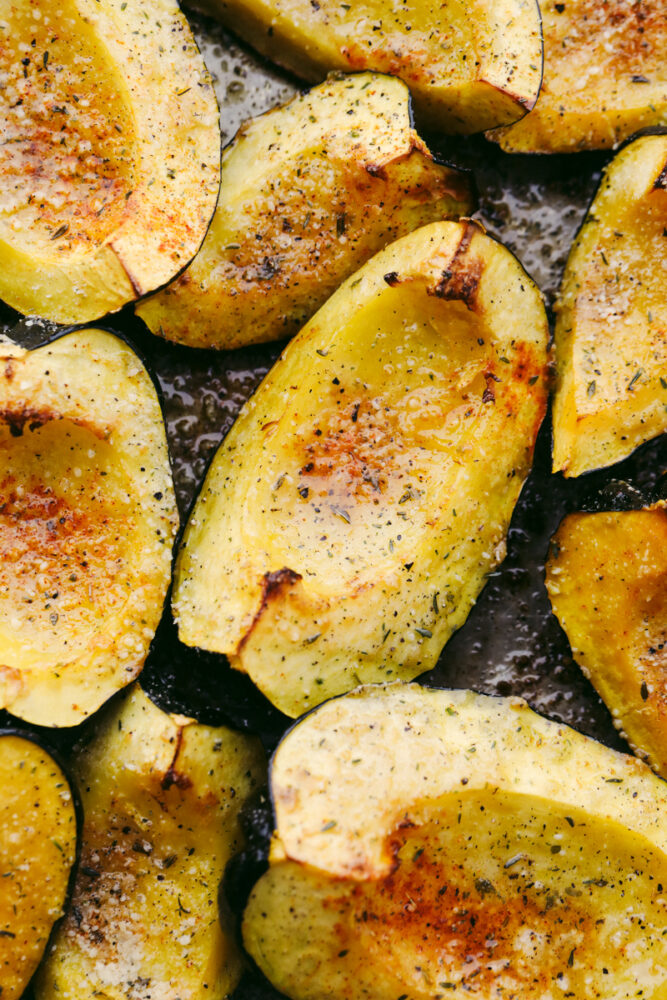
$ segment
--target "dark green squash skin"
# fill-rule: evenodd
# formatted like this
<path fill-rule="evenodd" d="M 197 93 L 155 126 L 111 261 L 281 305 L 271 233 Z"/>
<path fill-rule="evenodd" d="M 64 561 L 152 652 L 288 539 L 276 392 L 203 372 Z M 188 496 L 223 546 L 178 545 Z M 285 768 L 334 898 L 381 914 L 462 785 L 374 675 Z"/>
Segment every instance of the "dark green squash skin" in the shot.
<path fill-rule="evenodd" d="M 63 902 L 63 914 L 52 926 L 43 954 L 46 954 L 54 939 L 55 934 L 65 915 L 74 887 L 81 848 L 81 835 L 83 827 L 83 811 L 78 788 L 70 775 L 63 751 L 56 750 L 44 738 L 38 727 L 20 728 L 4 722 L 10 720 L 9 714 L 3 711 L 0 714 L 0 740 L 8 736 L 17 737 L 33 743 L 53 760 L 64 776 L 70 793 L 75 817 L 76 831 L 75 857 L 70 872 Z M 21 1000 L 35 1000 L 30 980 Z M 62 732 L 47 730 L 50 735 L 63 736 Z M 76 734 L 81 737 L 81 727 L 76 727 Z"/>

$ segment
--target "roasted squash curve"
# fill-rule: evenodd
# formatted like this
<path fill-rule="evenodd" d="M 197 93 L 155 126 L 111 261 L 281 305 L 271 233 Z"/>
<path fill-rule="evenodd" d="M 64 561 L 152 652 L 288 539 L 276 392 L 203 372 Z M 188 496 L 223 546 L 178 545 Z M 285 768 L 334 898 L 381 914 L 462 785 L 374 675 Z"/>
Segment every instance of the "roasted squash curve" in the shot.
<path fill-rule="evenodd" d="M 664 999 L 667 956 L 664 889 L 667 873 L 667 787 L 640 761 L 607 748 L 564 725 L 542 719 L 520 700 L 396 684 L 368 687 L 325 704 L 298 722 L 280 743 L 271 764 L 270 785 L 276 820 L 269 867 L 254 887 L 242 921 L 245 947 L 277 989 L 293 1000 L 395 1000 L 400 996 L 426 1000 L 462 995 L 492 1000 L 558 1000 L 567 994 L 580 1000 Z"/>
<path fill-rule="evenodd" d="M 667 218 L 667 134 L 641 136 L 625 146 L 609 165 L 570 253 L 560 289 L 555 330 L 556 382 L 553 410 L 553 469 L 571 477 L 618 462 L 644 442 L 667 430 L 667 303 L 664 295 Z"/>
<path fill-rule="evenodd" d="M 231 666 L 246 672 L 278 708 L 292 716 L 363 681 L 413 677 L 433 666 L 447 638 L 465 619 L 486 578 L 503 557 L 509 518 L 531 464 L 536 435 L 545 412 L 547 385 L 546 346 L 548 331 L 541 295 L 514 257 L 473 223 L 440 223 L 422 228 L 384 249 L 343 285 L 291 343 L 243 411 L 215 457 L 186 530 L 176 564 L 173 605 L 182 642 L 228 655 Z"/>
<path fill-rule="evenodd" d="M 436 161 L 412 126 L 409 91 L 401 81 L 378 73 L 332 75 L 325 83 L 245 124 L 223 154 L 221 190 L 216 212 L 202 248 L 190 266 L 164 290 L 138 304 L 136 311 L 154 333 L 193 347 L 233 348 L 294 335 L 345 279 L 375 253 L 395 239 L 429 222 L 469 215 L 475 209 L 470 175 Z"/>
<path fill-rule="evenodd" d="M 123 340 L 102 330 L 87 329 L 63 335 L 31 351 L 4 343 L 0 345 L 0 707 L 27 721 L 48 727 L 77 725 L 140 673 L 161 614 L 171 575 L 173 545 L 178 521 L 164 421 L 156 389 L 139 357 Z"/>
<path fill-rule="evenodd" d="M 0 17 L 0 178 L 0 298 L 18 311 L 69 325 L 93 321 L 164 285 L 186 266 L 199 248 L 215 208 L 220 176 L 220 134 L 217 104 L 212 84 L 186 19 L 175 0 L 63 0 L 46 4 L 33 0 L 3 2 Z"/>

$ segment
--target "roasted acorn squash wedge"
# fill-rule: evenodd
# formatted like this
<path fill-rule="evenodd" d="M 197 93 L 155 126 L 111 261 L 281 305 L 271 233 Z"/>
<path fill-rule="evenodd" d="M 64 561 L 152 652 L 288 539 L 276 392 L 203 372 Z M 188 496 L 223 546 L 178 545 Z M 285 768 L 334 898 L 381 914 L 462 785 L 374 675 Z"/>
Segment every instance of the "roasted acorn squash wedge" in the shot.
<path fill-rule="evenodd" d="M 3 1000 L 18 1000 L 22 995 L 42 956 L 54 924 L 64 911 L 77 844 L 77 814 L 70 786 L 60 766 L 47 751 L 26 734 L 0 730 L 0 847 L 0 995 Z"/>
<path fill-rule="evenodd" d="M 92 329 L 68 334 L 31 352 L 9 344 L 0 344 L 0 706 L 35 724 L 64 727 L 78 723 L 139 673 L 159 621 L 171 573 L 171 557 L 177 517 L 163 417 L 154 384 L 132 348 L 110 333 Z"/>
<path fill-rule="evenodd" d="M 383 75 L 363 73 L 329 80 L 289 103 L 245 124 L 223 156 L 221 192 L 214 220 L 199 254 L 183 274 L 159 294 L 141 303 L 136 310 L 153 332 L 191 346 L 229 348 L 276 339 L 295 333 L 352 272 L 391 241 L 431 221 L 471 214 L 474 207 L 467 176 L 435 161 L 410 124 L 410 94 L 402 82 Z"/>
<path fill-rule="evenodd" d="M 489 133 L 488 138 L 498 141 L 505 151 L 551 153 L 614 147 L 638 130 L 647 126 L 667 124 L 667 17 L 663 0 L 604 0 L 541 0 L 544 47 L 544 79 L 537 104 L 521 121 Z"/>
<path fill-rule="evenodd" d="M 74 758 L 73 771 L 81 789 L 84 812 L 82 854 L 70 907 L 36 981 L 36 1000 L 86 1000 L 100 996 L 114 1000 L 186 997 L 190 1000 L 222 1000 L 234 990 L 241 973 L 241 954 L 225 914 L 218 911 L 218 888 L 227 860 L 243 845 L 237 814 L 251 791 L 265 780 L 265 759 L 259 740 L 219 727 L 213 728 L 159 710 L 136 685 L 126 697 L 107 711 L 91 744 Z"/>
<path fill-rule="evenodd" d="M 667 873 L 667 788 L 639 760 L 616 753 L 562 725 L 541 719 L 519 700 L 497 699 L 462 691 L 429 691 L 414 684 L 363 689 L 324 705 L 296 725 L 278 747 L 271 767 L 271 789 L 277 821 L 269 868 L 255 886 L 243 917 L 244 946 L 275 986 L 293 1000 L 394 1000 L 401 996 L 416 1000 L 472 995 L 481 998 L 520 997 L 527 1000 L 664 997 L 667 950 L 665 892 Z"/>
<path fill-rule="evenodd" d="M 0 298 L 21 312 L 69 324 L 94 320 L 167 283 L 190 261 L 200 246 L 215 207 L 219 182 L 220 137 L 216 96 L 187 22 L 175 0 L 67 0 L 44 6 L 29 0 L 5 1 L 0 12 L 0 73 L 4 81 L 0 95 Z"/>
<path fill-rule="evenodd" d="M 565 518 L 554 537 L 547 566 L 546 581 L 552 607 L 571 644 L 573 655 L 613 714 L 615 722 L 636 753 L 644 757 L 663 777 L 667 777 L 667 511 L 665 502 L 641 510 L 574 514 Z"/>
<path fill-rule="evenodd" d="M 183 643 L 227 654 L 232 666 L 245 672 L 281 711 L 293 716 L 364 681 L 410 678 L 432 667 L 451 632 L 463 623 L 488 574 L 504 556 L 507 525 L 531 462 L 535 438 L 545 411 L 547 324 L 540 294 L 514 257 L 474 224 L 441 222 L 422 228 L 384 249 L 344 284 L 291 343 L 244 410 L 215 457 L 186 530 L 176 566 L 173 606 Z"/>
<path fill-rule="evenodd" d="M 637 139 L 624 148 L 609 165 L 568 258 L 560 292 L 555 333 L 557 380 L 553 411 L 553 468 L 569 477 L 612 464 L 627 456 L 641 443 L 667 430 L 667 302 L 664 295 L 667 216 L 667 135 L 650 135 Z"/>
<path fill-rule="evenodd" d="M 404 7 L 381 0 L 370 0 L 362 7 L 324 0 L 197 0 L 197 6 L 218 18 L 265 55 L 307 79 L 318 81 L 329 71 L 372 70 L 400 77 L 411 89 L 419 121 L 443 132 L 470 133 L 518 120 L 535 103 L 540 87 L 542 68 L 542 44 L 539 7 L 535 0 L 450 0 L 446 3 L 425 2 Z"/>

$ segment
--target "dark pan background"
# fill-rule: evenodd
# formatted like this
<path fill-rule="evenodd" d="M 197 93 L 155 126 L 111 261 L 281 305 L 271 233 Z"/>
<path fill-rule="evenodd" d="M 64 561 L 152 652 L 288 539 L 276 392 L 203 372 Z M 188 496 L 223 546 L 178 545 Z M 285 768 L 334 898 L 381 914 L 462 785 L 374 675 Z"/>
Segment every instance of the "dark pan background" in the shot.
<path fill-rule="evenodd" d="M 436 687 L 470 688 L 492 694 L 523 696 L 534 709 L 619 749 L 628 749 L 613 728 L 611 716 L 571 658 L 568 642 L 551 612 L 544 584 L 544 564 L 550 538 L 565 513 L 593 503 L 609 508 L 626 501 L 624 490 L 606 486 L 613 480 L 624 480 L 643 491 L 651 491 L 667 469 L 667 435 L 648 444 L 615 468 L 571 481 L 550 474 L 550 422 L 548 417 L 538 439 L 534 469 L 524 488 L 510 528 L 507 559 L 491 576 L 468 620 L 446 646 L 436 667 L 420 679 Z M 480 207 L 476 216 L 489 231 L 513 251 L 543 291 L 550 317 L 566 256 L 610 154 L 588 153 L 563 156 L 511 156 L 480 137 L 456 139 L 426 134 L 431 149 L 449 161 L 472 170 L 477 183 Z M 145 357 L 161 388 L 179 507 L 183 519 L 201 484 L 209 460 L 241 408 L 278 356 L 282 343 L 228 352 L 199 351 L 176 346 L 150 335 L 128 307 L 102 324 L 127 336 Z M 141 679 L 147 691 L 163 708 L 188 713 L 209 724 L 227 723 L 259 733 L 269 751 L 290 722 L 265 700 L 245 677 L 230 670 L 223 657 L 191 651 L 179 643 L 167 610 Z M 243 120 L 290 98 L 301 86 L 299 82 L 259 59 L 210 20 L 192 13 L 191 21 L 217 88 L 224 144 L 230 140 Z M 54 334 L 54 328 L 22 318 L 0 305 L 0 329 L 31 348 Z M 246 973 L 234 1000 L 271 1000 L 279 995 L 255 972 Z M 80 729 L 44 732 L 50 744 L 66 753 L 82 733 Z M 17 724 L 7 713 L 0 712 L 0 724 Z M 603 501 L 596 499 L 604 486 L 608 487 Z"/>

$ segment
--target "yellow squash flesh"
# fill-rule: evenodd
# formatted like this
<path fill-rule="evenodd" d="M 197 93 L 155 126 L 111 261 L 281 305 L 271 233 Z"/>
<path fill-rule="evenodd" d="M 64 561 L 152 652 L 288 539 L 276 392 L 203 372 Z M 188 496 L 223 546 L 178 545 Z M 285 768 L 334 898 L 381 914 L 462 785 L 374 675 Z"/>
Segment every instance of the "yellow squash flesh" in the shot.
<path fill-rule="evenodd" d="M 569 477 L 612 464 L 629 455 L 641 443 L 667 430 L 667 301 L 664 294 L 667 215 L 667 135 L 639 137 L 619 153 L 608 168 L 582 228 L 570 252 L 560 292 L 555 333 L 557 380 L 553 411 L 553 468 Z"/>
<path fill-rule="evenodd" d="M 377 74 L 363 73 L 331 80 L 246 124 L 223 155 L 221 192 L 213 222 L 200 252 L 185 272 L 162 292 L 140 304 L 136 310 L 154 333 L 194 347 L 232 348 L 293 335 L 353 271 L 389 242 L 431 221 L 471 214 L 473 203 L 467 178 L 456 170 L 435 163 L 410 123 L 409 90 L 398 80 Z"/>
<path fill-rule="evenodd" d="M 644 510 L 570 515 L 563 522 L 553 539 L 546 580 L 552 607 L 570 641 L 573 655 L 606 703 L 630 745 L 667 779 L 667 511 L 662 503 Z"/>
<path fill-rule="evenodd" d="M 406 236 L 377 255 L 343 285 L 292 342 L 243 411 L 214 460 L 185 533 L 176 568 L 173 606 L 182 642 L 226 654 L 234 668 L 245 671 L 278 708 L 292 716 L 363 681 L 413 677 L 432 667 L 449 635 L 463 623 L 488 574 L 504 556 L 507 525 L 531 462 L 535 438 L 545 410 L 547 325 L 540 294 L 513 256 L 472 223 L 437 223 Z"/>
<path fill-rule="evenodd" d="M 528 115 L 513 125 L 490 132 L 488 137 L 498 142 L 505 151 L 551 153 L 613 147 L 643 127 L 667 124 L 667 13 L 663 0 L 563 0 L 542 0 L 541 7 L 544 42 L 544 77 L 538 101 Z"/>
<path fill-rule="evenodd" d="M 94 320 L 167 283 L 185 266 L 198 250 L 214 210 L 219 182 L 220 137 L 217 106 L 212 86 L 188 25 L 175 0 L 63 0 L 47 6 L 35 0 L 0 0 L 0 179 L 0 298 L 21 312 L 69 324 Z"/>
<path fill-rule="evenodd" d="M 67 726 L 79 723 L 140 672 L 160 617 L 170 578 L 173 540 L 178 521 L 163 419 L 155 388 L 138 357 L 124 342 L 105 332 L 91 329 L 72 333 L 30 352 L 12 345 L 0 344 L 0 706 L 31 722 L 47 726 Z"/>
<path fill-rule="evenodd" d="M 54 923 L 63 913 L 72 868 L 76 854 L 77 820 L 70 787 L 61 769 L 47 752 L 29 739 L 16 733 L 0 732 L 0 917 L 0 995 L 3 1000 L 19 1000 L 41 959 Z"/>
<path fill-rule="evenodd" d="M 470 133 L 515 121 L 534 105 L 541 84 L 542 46 L 539 9 L 534 0 L 445 0 L 444 4 L 423 1 L 406 7 L 381 0 L 368 0 L 361 6 L 328 0 L 198 0 L 197 6 L 219 18 L 262 53 L 309 80 L 318 81 L 329 71 L 373 70 L 400 77 L 411 89 L 419 119 L 434 129 L 457 133 Z"/>
<path fill-rule="evenodd" d="M 237 813 L 253 788 L 264 780 L 265 764 L 259 741 L 221 727 L 211 728 L 159 710 L 136 685 L 124 702 L 108 711 L 91 745 L 74 759 L 73 770 L 81 790 L 85 818 L 81 858 L 72 900 L 47 959 L 37 978 L 35 1000 L 85 1000 L 101 996 L 108 1000 L 176 1000 L 222 1000 L 233 991 L 241 974 L 241 959 L 228 918 L 218 910 L 218 888 L 227 862 L 242 843 Z"/>
<path fill-rule="evenodd" d="M 397 1000 L 432 1000 L 461 995 L 487 1000 L 559 1000 L 566 995 L 582 1000 L 629 1000 L 638 996 L 658 1000 L 665 998 L 667 849 L 667 790 L 642 763 L 608 749 L 566 727 L 542 719 L 521 702 L 456 691 L 429 691 L 412 684 L 364 689 L 326 704 L 298 724 L 279 745 L 271 768 L 271 785 L 276 821 L 270 868 L 255 886 L 243 918 L 244 946 L 275 986 L 294 1000 Z"/>

